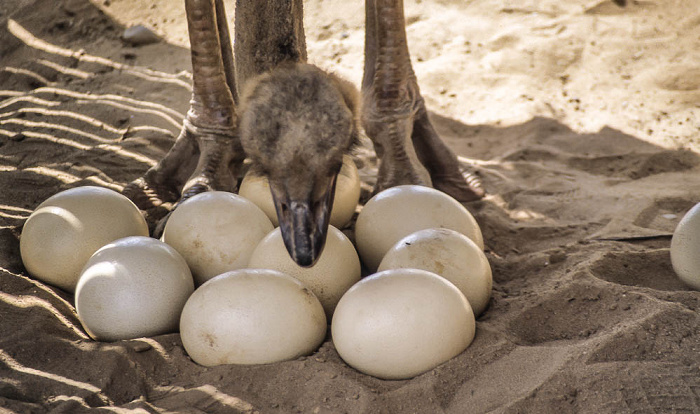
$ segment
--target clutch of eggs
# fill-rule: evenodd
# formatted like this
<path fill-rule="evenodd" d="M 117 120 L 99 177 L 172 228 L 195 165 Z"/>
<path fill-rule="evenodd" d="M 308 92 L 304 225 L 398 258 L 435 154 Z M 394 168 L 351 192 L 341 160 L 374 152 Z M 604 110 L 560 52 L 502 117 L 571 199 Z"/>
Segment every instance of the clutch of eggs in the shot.
<path fill-rule="evenodd" d="M 264 212 L 252 202 L 234 194 L 218 191 L 199 194 L 180 204 L 166 224 L 162 242 L 147 236 L 146 222 L 132 202 L 114 191 L 85 186 L 53 197 L 42 203 L 27 221 L 21 239 L 22 258 L 31 275 L 76 292 L 76 308 L 82 324 L 93 338 L 100 340 L 126 339 L 180 330 L 185 348 L 194 361 L 203 365 L 272 363 L 312 353 L 324 339 L 330 319 L 333 341 L 342 359 L 363 373 L 387 379 L 409 378 L 431 369 L 463 351 L 474 338 L 475 318 L 488 304 L 492 281 L 490 268 L 483 252 L 483 240 L 477 223 L 463 206 L 440 191 L 418 186 L 396 186 L 377 195 L 367 203 L 358 218 L 355 233 L 360 257 L 368 268 L 379 272 L 360 280 L 360 263 L 356 249 L 344 234 L 331 225 L 326 246 L 317 265 L 309 269 L 299 268 L 288 256 L 279 232 Z M 351 219 L 357 202 L 353 183 L 349 202 L 338 202 L 342 181 L 340 176 L 333 211 L 347 204 L 341 226 Z M 351 167 L 348 181 L 360 183 Z M 49 263 L 51 271 L 42 273 L 41 263 Z M 36 248 L 47 240 L 49 248 Z"/>

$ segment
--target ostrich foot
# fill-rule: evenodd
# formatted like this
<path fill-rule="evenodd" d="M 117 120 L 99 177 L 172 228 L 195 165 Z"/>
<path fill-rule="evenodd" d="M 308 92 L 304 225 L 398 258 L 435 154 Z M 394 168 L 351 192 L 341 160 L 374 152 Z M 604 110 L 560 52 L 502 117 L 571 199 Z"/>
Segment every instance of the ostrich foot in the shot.
<path fill-rule="evenodd" d="M 235 147 L 232 131 L 196 127 L 186 120 L 180 135 L 171 149 L 159 163 L 147 171 L 145 175 L 131 182 L 124 188 L 123 193 L 135 203 L 140 209 L 145 211 L 147 220 L 154 236 L 161 232 L 165 219 L 176 204 L 204 191 L 215 190 L 235 192 L 237 188 L 237 183 L 244 157 L 242 149 Z"/>

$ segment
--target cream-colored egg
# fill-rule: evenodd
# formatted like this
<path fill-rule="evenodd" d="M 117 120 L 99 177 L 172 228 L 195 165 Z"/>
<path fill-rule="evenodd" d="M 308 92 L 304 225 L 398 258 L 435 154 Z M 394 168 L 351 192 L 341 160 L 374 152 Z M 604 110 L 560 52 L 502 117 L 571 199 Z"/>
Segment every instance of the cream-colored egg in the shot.
<path fill-rule="evenodd" d="M 696 290 L 700 290 L 700 203 L 689 210 L 679 223 L 674 232 L 671 243 L 670 251 L 672 266 L 678 277 L 687 285 Z"/>
<path fill-rule="evenodd" d="M 336 189 L 330 220 L 330 224 L 341 229 L 347 225 L 352 218 L 358 203 L 360 195 L 360 181 L 358 169 L 350 156 L 346 154 L 343 158 L 343 164 L 337 178 Z M 249 172 L 244 177 L 240 185 L 239 194 L 253 202 L 261 208 L 275 226 L 279 225 L 278 219 L 267 178 L 255 175 Z"/>
<path fill-rule="evenodd" d="M 332 212 L 331 210 L 330 224 L 339 229 L 344 228 L 351 220 L 356 210 L 359 200 L 361 192 L 361 182 L 358 169 L 351 156 L 345 154 L 343 158 L 343 163 L 338 175 L 336 183 L 336 192 L 334 198 Z"/>
<path fill-rule="evenodd" d="M 277 270 L 294 277 L 299 280 L 315 294 L 323 306 L 327 317 L 330 319 L 337 304 L 344 293 L 354 284 L 360 280 L 361 274 L 361 267 L 358 255 L 351 241 L 339 230 L 332 226 L 329 226 L 325 247 L 316 264 L 310 268 L 304 268 L 297 265 L 290 257 L 285 247 L 279 228 L 275 229 L 262 240 L 253 253 L 247 267 Z"/>
<path fill-rule="evenodd" d="M 336 309 L 332 322 L 332 337 L 336 350 L 345 362 L 359 371 L 383 379 L 407 379 L 423 373 L 456 356 L 469 346 L 475 334 L 475 318 L 468 301 L 456 287 L 445 279 L 428 271 L 413 269 L 393 269 L 371 275 L 353 286 L 341 299 Z"/>
<path fill-rule="evenodd" d="M 90 258 L 82 272 L 76 288 L 75 303 L 79 319 L 90 336 L 97 340 L 110 341 L 157 335 L 176 331 L 182 309 L 194 289 L 193 279 L 185 260 L 170 246 L 153 238 L 138 236 L 133 236 L 118 240 L 103 247 Z"/>
<path fill-rule="evenodd" d="M 477 317 L 486 309 L 490 299 L 492 287 L 492 272 L 487 258 L 483 251 L 469 238 L 453 230 L 441 228 L 421 230 L 403 238 L 390 249 L 384 257 L 378 268 L 378 272 L 389 269 L 412 268 L 427 270 L 443 277 L 455 285 L 465 295 Z"/>
<path fill-rule="evenodd" d="M 196 283 L 201 284 L 213 277 L 228 271 L 244 268 L 257 244 L 274 228 L 267 216 L 252 202 L 233 193 L 213 191 L 199 194 L 183 202 L 174 210 L 165 226 L 162 239 L 166 243 L 172 246 L 184 257 L 191 269 Z"/>
<path fill-rule="evenodd" d="M 217 276 L 199 287 L 186 303 L 181 316 L 180 329 L 183 346 L 191 358 L 200 365 L 209 366 L 225 364 L 264 364 L 293 359 L 313 352 L 325 338 L 327 323 L 322 306 L 313 293 L 295 278 L 276 271 L 263 269 L 242 269 Z"/>
<path fill-rule="evenodd" d="M 475 219 L 464 206 L 448 195 L 432 188 L 414 185 L 402 185 L 385 190 L 377 194 L 368 201 L 357 218 L 355 229 L 356 244 L 361 258 L 366 267 L 371 271 L 377 268 L 386 252 L 402 238 L 419 230 L 431 228 L 448 228 L 459 232 L 470 238 L 483 250 L 484 245 L 481 231 Z"/>
<path fill-rule="evenodd" d="M 266 177 L 254 174 L 250 170 L 243 178 L 240 184 L 238 192 L 239 195 L 249 200 L 259 207 L 267 216 L 273 225 L 273 226 L 277 227 L 279 223 L 268 180 Z"/>
<path fill-rule="evenodd" d="M 61 288 L 70 292 L 74 291 L 81 271 L 92 254 L 105 245 L 115 240 L 129 236 L 149 236 L 148 227 L 144 218 L 137 207 L 126 197 L 119 193 L 105 188 L 92 186 L 83 186 L 63 191 L 49 198 L 39 205 L 24 224 L 20 240 L 20 251 L 22 260 L 29 274 L 38 279 Z"/>

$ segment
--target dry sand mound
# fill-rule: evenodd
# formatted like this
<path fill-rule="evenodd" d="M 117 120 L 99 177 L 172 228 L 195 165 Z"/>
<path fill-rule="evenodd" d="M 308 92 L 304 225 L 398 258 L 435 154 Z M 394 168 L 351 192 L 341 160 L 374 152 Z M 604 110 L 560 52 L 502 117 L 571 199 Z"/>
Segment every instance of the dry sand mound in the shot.
<path fill-rule="evenodd" d="M 187 108 L 190 92 L 189 60 L 182 4 L 170 1 L 6 0 L 0 4 L 0 366 L 0 412 L 36 413 L 131 412 L 223 413 L 240 412 L 379 413 L 582 412 L 587 413 L 700 412 L 700 294 L 684 287 L 672 272 L 668 250 L 671 232 L 684 213 L 700 199 L 700 114 L 700 11 L 695 0 L 631 1 L 624 9 L 609 1 L 474 1 L 426 0 L 406 3 L 408 32 L 416 73 L 440 134 L 482 174 L 489 196 L 483 201 L 469 205 L 482 227 L 494 278 L 493 302 L 477 323 L 476 340 L 465 352 L 428 373 L 407 381 L 383 381 L 360 374 L 342 363 L 329 338 L 315 354 L 298 360 L 264 366 L 201 368 L 188 359 L 177 334 L 110 343 L 90 341 L 78 322 L 70 295 L 28 278 L 19 258 L 18 239 L 23 221 L 42 200 L 63 189 L 88 184 L 120 189 L 156 162 L 169 148 Z M 305 3 L 310 60 L 359 82 L 362 66 L 363 2 L 311 0 Z M 137 48 L 126 45 L 119 38 L 125 27 L 139 22 L 153 26 L 165 41 Z M 359 153 L 366 185 L 370 187 L 375 160 L 368 149 Z"/>

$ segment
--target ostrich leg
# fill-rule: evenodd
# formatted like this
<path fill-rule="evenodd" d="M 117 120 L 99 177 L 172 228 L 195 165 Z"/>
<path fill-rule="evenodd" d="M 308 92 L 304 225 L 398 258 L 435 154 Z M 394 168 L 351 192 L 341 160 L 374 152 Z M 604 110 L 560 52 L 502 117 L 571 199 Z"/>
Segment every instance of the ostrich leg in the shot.
<path fill-rule="evenodd" d="M 126 186 L 123 193 L 133 200 L 140 208 L 149 212 L 149 220 L 152 224 L 167 213 L 167 209 L 157 209 L 165 203 L 186 199 L 197 193 L 213 189 L 228 191 L 236 191 L 239 169 L 244 159 L 244 155 L 237 132 L 237 116 L 234 99 L 236 89 L 228 27 L 222 0 L 185 0 L 190 40 L 193 72 L 193 92 L 188 113 L 179 136 L 171 149 L 157 165 L 148 170 L 144 176 Z"/>
<path fill-rule="evenodd" d="M 366 0 L 366 24 L 364 77 L 362 86 L 363 104 L 362 123 L 367 133 L 373 141 L 377 153 L 381 160 L 375 192 L 399 184 L 417 184 L 430 185 L 451 195 L 460 201 L 472 201 L 482 197 L 484 192 L 477 177 L 462 172 L 456 155 L 440 138 L 431 124 L 410 60 L 406 35 L 402 0 Z"/>

